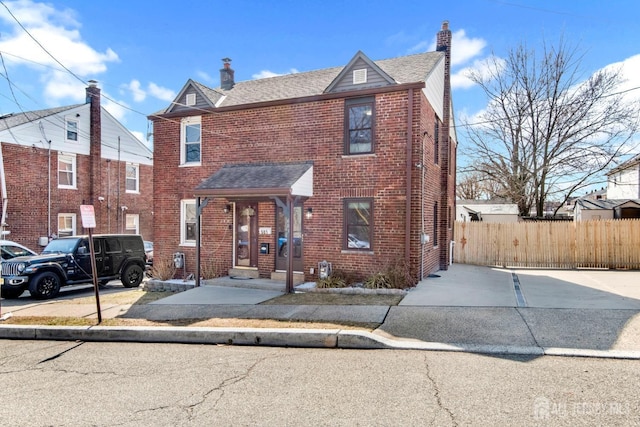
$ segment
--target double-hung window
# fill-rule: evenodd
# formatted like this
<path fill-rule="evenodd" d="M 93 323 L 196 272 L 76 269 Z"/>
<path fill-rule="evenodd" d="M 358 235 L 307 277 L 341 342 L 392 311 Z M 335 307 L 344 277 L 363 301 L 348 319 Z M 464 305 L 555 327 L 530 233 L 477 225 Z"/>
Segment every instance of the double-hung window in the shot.
<path fill-rule="evenodd" d="M 126 193 L 139 193 L 139 164 L 127 163 L 126 166 Z"/>
<path fill-rule="evenodd" d="M 127 232 L 127 233 L 138 234 L 139 234 L 139 214 L 126 214 L 125 217 L 125 228 Z"/>
<path fill-rule="evenodd" d="M 66 119 L 66 140 L 68 141 L 77 142 L 78 140 L 78 121 L 74 120 Z"/>
<path fill-rule="evenodd" d="M 76 215 L 72 213 L 59 213 L 58 216 L 58 236 L 61 237 L 67 236 L 71 236 L 76 234 Z"/>
<path fill-rule="evenodd" d="M 349 99 L 345 101 L 345 133 L 344 137 L 345 143 L 345 155 L 374 153 L 374 134 L 375 112 L 374 110 L 375 100 L 372 96 L 367 98 Z"/>
<path fill-rule="evenodd" d="M 181 164 L 188 165 L 199 165 L 201 161 L 201 116 L 195 117 L 186 117 L 181 120 Z"/>
<path fill-rule="evenodd" d="M 371 244 L 373 235 L 373 203 L 372 199 L 344 199 L 344 218 L 343 249 L 348 250 L 371 250 L 372 246 Z"/>
<path fill-rule="evenodd" d="M 181 200 L 181 210 L 180 227 L 181 225 L 180 234 L 181 238 L 180 240 L 182 245 L 195 245 L 196 241 L 196 202 L 192 199 Z"/>
<path fill-rule="evenodd" d="M 58 188 L 75 189 L 76 187 L 76 155 L 61 154 L 61 152 L 58 156 Z"/>

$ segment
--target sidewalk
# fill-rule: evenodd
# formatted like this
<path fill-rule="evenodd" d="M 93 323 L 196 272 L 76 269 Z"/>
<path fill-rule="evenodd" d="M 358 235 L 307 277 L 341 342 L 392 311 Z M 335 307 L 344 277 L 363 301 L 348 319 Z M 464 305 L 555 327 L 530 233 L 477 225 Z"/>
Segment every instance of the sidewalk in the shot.
<path fill-rule="evenodd" d="M 254 280 L 250 288 L 208 285 L 183 292 L 146 305 L 102 305 L 102 318 L 118 317 L 168 321 L 173 320 L 216 318 L 271 319 L 321 322 L 353 322 L 382 324 L 375 332 L 334 329 L 205 328 L 201 327 L 60 327 L 0 325 L 0 338 L 97 340 L 199 343 L 310 347 L 417 349 L 476 352 L 489 354 L 554 355 L 640 359 L 640 271 L 590 271 L 508 270 L 453 264 L 451 268 L 425 280 L 407 294 L 398 306 L 326 306 L 258 305 L 260 303 L 283 293 L 275 287 L 261 288 Z M 53 302 L 45 304 L 28 304 L 9 309 L 3 303 L 3 314 L 12 311 L 14 315 L 95 317 L 95 306 L 85 304 L 81 306 Z"/>

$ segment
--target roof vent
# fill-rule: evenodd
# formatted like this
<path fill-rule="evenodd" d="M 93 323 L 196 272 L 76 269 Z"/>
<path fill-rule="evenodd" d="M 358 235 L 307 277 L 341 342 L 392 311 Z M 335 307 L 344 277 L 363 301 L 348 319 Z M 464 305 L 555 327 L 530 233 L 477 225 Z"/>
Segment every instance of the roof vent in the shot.
<path fill-rule="evenodd" d="M 366 68 L 362 69 L 353 70 L 353 84 L 362 84 L 367 82 L 367 69 Z"/>
<path fill-rule="evenodd" d="M 189 93 L 187 94 L 186 95 L 185 103 L 187 106 L 191 106 L 195 105 L 196 101 L 196 94 L 194 93 Z"/>

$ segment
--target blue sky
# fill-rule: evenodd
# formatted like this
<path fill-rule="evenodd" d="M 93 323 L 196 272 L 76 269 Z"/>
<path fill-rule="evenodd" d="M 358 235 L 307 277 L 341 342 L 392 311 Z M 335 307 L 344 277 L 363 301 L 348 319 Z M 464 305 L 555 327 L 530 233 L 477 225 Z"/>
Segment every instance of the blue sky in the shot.
<path fill-rule="evenodd" d="M 191 0 L 180 2 L 101 0 L 67 0 L 43 2 L 28 0 L 0 1 L 0 51 L 4 63 L 0 65 L 0 114 L 46 108 L 84 102 L 86 80 L 97 80 L 104 96 L 103 105 L 139 138 L 144 139 L 147 131 L 146 116 L 167 106 L 190 77 L 210 87 L 218 87 L 221 58 L 231 57 L 237 82 L 265 76 L 346 65 L 359 49 L 375 61 L 434 49 L 435 35 L 444 20 L 448 20 L 453 34 L 453 97 L 456 117 L 473 116 L 487 104 L 483 94 L 464 77 L 465 70 L 480 66 L 489 55 L 505 56 L 508 50 L 522 43 L 534 48 L 544 40 L 556 44 L 561 37 L 582 52 L 584 76 L 612 64 L 621 67 L 626 78 L 625 88 L 640 87 L 640 28 L 637 24 L 640 14 L 640 3 L 635 0 L 571 0 L 460 0 L 453 2 L 400 0 L 246 1 Z"/>

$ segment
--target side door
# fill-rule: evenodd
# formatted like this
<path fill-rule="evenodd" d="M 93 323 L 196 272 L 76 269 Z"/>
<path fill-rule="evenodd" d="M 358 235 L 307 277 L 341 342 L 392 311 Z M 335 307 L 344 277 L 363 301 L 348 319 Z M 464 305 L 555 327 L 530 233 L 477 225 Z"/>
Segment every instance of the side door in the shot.
<path fill-rule="evenodd" d="M 119 272 L 119 268 L 122 262 L 123 256 L 123 251 L 121 242 L 119 238 L 114 236 L 103 237 L 104 246 L 103 269 L 103 276 L 116 276 Z"/>

